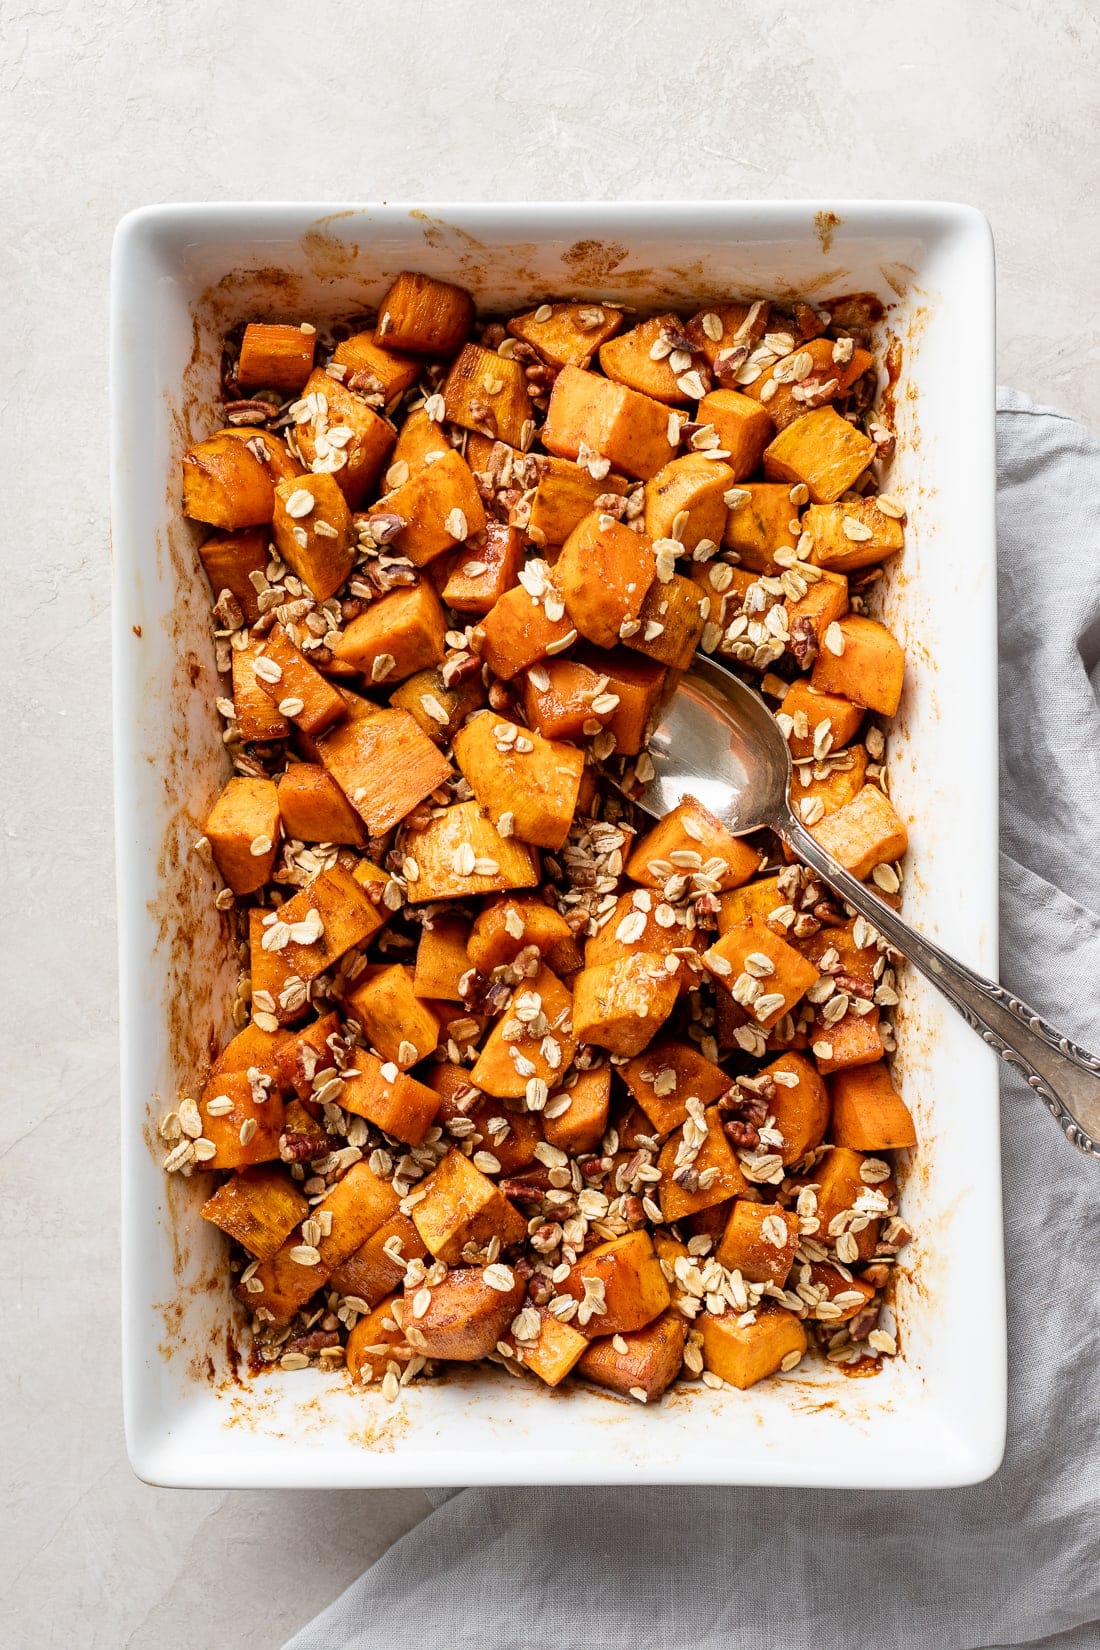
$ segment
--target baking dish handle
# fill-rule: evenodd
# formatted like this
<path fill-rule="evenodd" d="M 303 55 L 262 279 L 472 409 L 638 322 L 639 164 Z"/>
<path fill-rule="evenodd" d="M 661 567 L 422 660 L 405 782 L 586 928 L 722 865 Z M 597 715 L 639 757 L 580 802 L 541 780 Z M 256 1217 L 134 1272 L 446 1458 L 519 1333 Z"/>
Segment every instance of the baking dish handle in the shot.
<path fill-rule="evenodd" d="M 841 868 L 800 822 L 791 816 L 776 826 L 788 847 L 943 993 L 961 1015 L 1008 1064 L 1020 1072 L 1050 1112 L 1070 1142 L 1082 1152 L 1100 1159 L 1100 1058 L 1076 1044 L 1002 986 L 979 975 L 917 932 L 871 889 Z"/>

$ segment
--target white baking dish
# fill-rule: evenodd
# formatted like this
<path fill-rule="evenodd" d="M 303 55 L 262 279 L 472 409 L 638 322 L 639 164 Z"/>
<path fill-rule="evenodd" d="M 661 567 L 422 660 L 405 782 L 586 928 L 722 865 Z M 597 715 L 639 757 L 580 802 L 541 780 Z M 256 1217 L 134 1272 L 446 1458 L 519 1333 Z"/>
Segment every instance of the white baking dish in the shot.
<path fill-rule="evenodd" d="M 1006 1380 L 996 1059 L 920 980 L 907 980 L 899 1020 L 899 1069 L 923 1141 L 905 1180 L 903 1209 L 919 1236 L 903 1256 L 897 1306 L 903 1355 L 869 1381 L 817 1366 L 747 1392 L 679 1392 L 649 1411 L 579 1388 L 557 1394 L 492 1371 L 411 1387 L 396 1404 L 314 1371 L 237 1380 L 230 1331 L 240 1327 L 227 1289 L 222 1236 L 197 1218 L 205 1178 L 165 1180 L 155 1119 L 197 1081 L 211 1048 L 225 1038 L 232 965 L 211 896 L 211 874 L 190 847 L 224 774 L 205 583 L 195 558 L 195 532 L 178 515 L 178 460 L 186 441 L 212 429 L 220 334 L 236 319 L 338 316 L 376 303 L 396 270 L 413 267 L 467 284 L 487 311 L 561 295 L 626 302 L 642 308 L 741 294 L 829 295 L 869 289 L 893 306 L 886 325 L 902 347 L 896 398 L 901 437 L 889 485 L 910 507 L 909 547 L 885 595 L 885 616 L 909 641 L 911 672 L 891 757 L 894 795 L 912 830 L 906 913 L 942 944 L 991 975 L 997 963 L 997 767 L 993 411 L 993 261 L 988 225 L 975 210 L 936 203 L 321 207 L 305 205 L 165 206 L 131 214 L 117 231 L 112 270 L 112 347 L 116 778 L 121 961 L 124 1349 L 127 1439 L 136 1472 L 158 1484 L 216 1486 L 663 1482 L 927 1487 L 979 1480 L 996 1469 L 1004 1443 Z"/>

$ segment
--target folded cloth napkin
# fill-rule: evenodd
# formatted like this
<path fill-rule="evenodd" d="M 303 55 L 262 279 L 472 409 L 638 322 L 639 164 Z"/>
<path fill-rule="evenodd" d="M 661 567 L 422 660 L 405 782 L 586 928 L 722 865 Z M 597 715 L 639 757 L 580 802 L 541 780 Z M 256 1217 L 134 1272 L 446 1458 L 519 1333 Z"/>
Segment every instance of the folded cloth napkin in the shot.
<path fill-rule="evenodd" d="M 474 1490 L 436 1494 L 438 1507 L 293 1640 L 286 1650 L 370 1650 L 411 1641 L 448 1650 L 635 1650 L 642 1644 L 673 1650 L 984 1650 L 1042 1643 L 1073 1650 L 1100 1647 L 1100 1219 L 1100 1165 L 1075 1154 L 1027 1087 L 1006 1069 L 1002 1081 L 1010 1355 L 1009 1435 L 1005 1464 L 988 1483 L 959 1490 L 899 1493 L 709 1488 Z M 1010 390 L 998 398 L 1001 715 L 1002 976 L 1006 985 L 1091 1047 L 1100 1046 L 1100 867 L 1095 822 L 1100 785 L 1100 445 L 1075 422 Z"/>

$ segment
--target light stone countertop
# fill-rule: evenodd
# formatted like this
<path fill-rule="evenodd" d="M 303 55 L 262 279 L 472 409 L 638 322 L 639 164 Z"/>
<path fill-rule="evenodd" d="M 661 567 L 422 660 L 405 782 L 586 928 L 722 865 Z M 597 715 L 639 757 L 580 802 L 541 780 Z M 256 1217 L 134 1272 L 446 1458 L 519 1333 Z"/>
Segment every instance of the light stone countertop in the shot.
<path fill-rule="evenodd" d="M 6 431 L 4 562 L 15 591 L 1 667 L 9 711 L 1 811 L 6 854 L 2 947 L 5 1021 L 0 1226 L 6 1331 L 0 1531 L 0 1642 L 17 1650 L 195 1650 L 275 1647 L 429 1508 L 421 1491 L 237 1494 L 153 1491 L 132 1477 L 122 1446 L 118 1364 L 116 1033 L 110 733 L 105 294 L 111 229 L 131 206 L 174 199 L 464 199 L 928 196 L 973 201 L 990 215 L 999 248 L 1000 379 L 1099 423 L 1096 83 L 1100 70 L 1099 16 L 1075 0 L 793 0 L 647 7 L 640 0 L 542 6 L 413 0 L 297 6 L 196 0 L 184 11 L 126 0 L 33 0 L 5 6 L 0 63 L 0 171 L 7 208 L 0 266 L 6 313 L 0 336 Z"/>

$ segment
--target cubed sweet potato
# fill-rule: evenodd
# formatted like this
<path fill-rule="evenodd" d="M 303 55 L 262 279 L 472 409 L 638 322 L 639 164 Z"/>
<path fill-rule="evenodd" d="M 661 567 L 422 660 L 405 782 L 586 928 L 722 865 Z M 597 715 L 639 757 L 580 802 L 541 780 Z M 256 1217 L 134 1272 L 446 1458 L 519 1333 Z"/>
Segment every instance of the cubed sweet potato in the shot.
<path fill-rule="evenodd" d="M 366 847 L 368 836 L 362 821 L 335 782 L 319 763 L 293 763 L 279 779 L 278 801 L 283 827 L 288 837 L 307 843 L 325 842 L 356 847 Z"/>
<path fill-rule="evenodd" d="M 280 556 L 320 602 L 334 595 L 350 574 L 356 555 L 350 512 L 347 503 L 333 478 L 326 474 L 312 474 L 280 482 L 275 491 L 272 534 Z"/>
<path fill-rule="evenodd" d="M 761 857 L 759 850 L 731 834 L 718 818 L 693 797 L 687 796 L 636 843 L 626 863 L 625 873 L 631 880 L 651 888 L 661 888 L 672 874 L 702 872 L 717 882 L 721 892 L 735 888 L 748 881 L 760 867 Z"/>
<path fill-rule="evenodd" d="M 815 756 L 820 757 L 839 750 L 851 742 L 860 728 L 864 715 L 863 708 L 838 695 L 819 691 L 803 679 L 798 679 L 791 686 L 783 701 L 780 724 L 786 733 L 792 756 L 796 760 Z"/>
<path fill-rule="evenodd" d="M 300 461 L 290 450 L 284 439 L 274 431 L 253 426 L 229 426 L 216 433 L 220 436 L 226 436 L 246 443 L 265 468 L 273 484 L 307 473 Z"/>
<path fill-rule="evenodd" d="M 655 1043 L 646 1051 L 620 1066 L 619 1073 L 636 1101 L 650 1120 L 657 1133 L 664 1135 L 679 1127 L 687 1118 L 687 1100 L 698 1097 L 706 1108 L 727 1092 L 731 1085 L 730 1077 L 704 1056 L 695 1044 L 674 1039 L 663 1039 Z"/>
<path fill-rule="evenodd" d="M 860 880 L 869 877 L 877 866 L 899 859 L 906 851 L 908 844 L 907 828 L 890 801 L 876 785 L 866 784 L 853 800 L 822 819 L 812 827 L 814 836 L 833 858 Z"/>
<path fill-rule="evenodd" d="M 484 817 L 476 801 L 454 805 L 437 815 L 422 829 L 407 834 L 406 855 L 414 861 L 415 877 L 406 869 L 409 903 L 469 897 L 537 886 L 539 881 L 537 852 L 525 843 L 501 836 L 494 825 Z"/>
<path fill-rule="evenodd" d="M 273 1031 L 266 1031 L 250 1022 L 230 1040 L 210 1067 L 210 1077 L 231 1072 L 245 1072 L 253 1065 L 274 1081 L 278 1081 L 278 1058 L 281 1050 L 291 1038 L 291 1033 L 281 1027 Z"/>
<path fill-rule="evenodd" d="M 818 969 L 756 916 L 750 916 L 742 924 L 730 928 L 702 954 L 703 964 L 723 986 L 749 1009 L 757 1024 L 769 1031 L 798 1002 L 819 977 Z M 754 982 L 755 989 L 751 992 L 747 982 Z"/>
<path fill-rule="evenodd" d="M 514 448 L 525 451 L 534 433 L 533 414 L 523 364 L 476 343 L 466 343 L 453 361 L 442 389 L 446 418 L 461 427 L 501 441 Z"/>
<path fill-rule="evenodd" d="M 829 1308 L 827 1320 L 831 1327 L 850 1321 L 857 1316 L 874 1296 L 874 1288 L 857 1276 L 845 1276 L 843 1272 L 828 1262 L 813 1262 L 809 1268 L 809 1283 L 817 1291 L 821 1291 L 817 1304 L 828 1303 Z M 826 1317 L 815 1308 L 809 1315 Z"/>
<path fill-rule="evenodd" d="M 417 1344 L 425 1356 L 453 1361 L 476 1361 L 495 1349 L 523 1302 L 526 1285 L 510 1268 L 499 1263 L 500 1271 L 493 1274 L 502 1280 L 506 1274 L 513 1281 L 502 1290 L 487 1282 L 481 1266 L 457 1267 L 430 1290 L 430 1301 L 422 1316 L 416 1317 L 412 1310 L 412 1303 L 420 1286 L 406 1288 L 405 1300 L 406 1323 L 414 1324 L 419 1333 Z"/>
<path fill-rule="evenodd" d="M 848 581 L 845 575 L 824 571 L 816 583 L 809 584 L 804 595 L 798 598 L 786 597 L 784 604 L 787 611 L 791 650 L 798 658 L 800 645 L 804 645 L 804 639 L 809 635 L 820 648 L 827 626 L 846 615 L 849 605 Z"/>
<path fill-rule="evenodd" d="M 241 738 L 247 742 L 266 742 L 288 737 L 289 722 L 278 709 L 261 685 L 255 674 L 255 665 L 263 642 L 254 640 L 243 646 L 233 648 L 231 654 L 231 674 L 233 693 L 234 716 Z"/>
<path fill-rule="evenodd" d="M 467 919 L 456 915 L 439 915 L 422 924 L 416 955 L 414 974 L 414 989 L 419 997 L 458 1002 L 462 1000 L 459 982 L 472 966 L 466 950 L 470 926 Z"/>
<path fill-rule="evenodd" d="M 648 729 L 660 703 L 668 678 L 667 668 L 656 661 L 617 648 L 604 652 L 581 647 L 577 654 L 578 661 L 608 680 L 603 692 L 619 700 L 606 722 L 606 730 L 614 736 L 616 752 L 623 755 L 636 755 L 643 749 Z"/>
<path fill-rule="evenodd" d="M 618 899 L 608 914 L 599 916 L 597 931 L 586 940 L 584 960 L 587 968 L 595 968 L 629 955 L 647 954 L 664 959 L 674 952 L 684 955 L 698 944 L 697 931 L 673 913 L 673 920 L 668 922 L 668 910 L 661 911 L 662 902 L 646 891 L 626 890 Z M 697 979 L 693 969 L 686 963 L 678 969 L 676 978 L 681 989 L 690 990 Z"/>
<path fill-rule="evenodd" d="M 527 532 L 532 542 L 538 546 L 564 544 L 569 535 L 595 507 L 597 498 L 603 495 L 621 496 L 628 490 L 625 477 L 610 473 L 597 479 L 587 467 L 563 458 L 546 456 L 540 458 L 539 478 L 531 506 Z"/>
<path fill-rule="evenodd" d="M 576 460 L 584 448 L 607 459 L 612 468 L 636 479 L 648 479 L 672 456 L 679 437 L 670 440 L 668 410 L 661 402 L 574 366 L 565 366 L 556 379 L 541 434 L 543 444 L 551 454 Z"/>
<path fill-rule="evenodd" d="M 311 736 L 319 735 L 347 713 L 345 703 L 337 689 L 321 675 L 291 640 L 282 626 L 277 623 L 259 642 L 253 668 L 258 684 L 285 717 Z"/>
<path fill-rule="evenodd" d="M 320 759 L 374 835 L 385 833 L 453 774 L 450 764 L 407 712 L 401 709 L 390 709 L 340 724 L 319 743 Z"/>
<path fill-rule="evenodd" d="M 799 1224 L 797 1215 L 774 1204 L 764 1204 L 737 1197 L 734 1202 L 715 1253 L 719 1263 L 730 1271 L 737 1270 L 747 1282 L 784 1286 L 794 1261 L 799 1241 Z"/>
<path fill-rule="evenodd" d="M 475 311 L 472 297 L 465 289 L 418 272 L 403 271 L 395 279 L 379 306 L 376 340 L 388 348 L 430 355 L 450 355 L 463 344 L 472 329 Z"/>
<path fill-rule="evenodd" d="M 778 873 L 750 883 L 721 895 L 718 917 L 719 934 L 723 935 L 752 916 L 767 924 L 782 935 L 787 931 L 774 918 L 774 913 L 782 910 L 788 902 L 779 889 Z"/>
<path fill-rule="evenodd" d="M 593 1311 L 586 1322 L 581 1322 L 581 1312 L 572 1320 L 578 1329 L 590 1339 L 637 1330 L 650 1323 L 670 1306 L 671 1296 L 649 1232 L 638 1230 L 598 1245 L 583 1253 L 559 1288 L 581 1302 L 599 1303 L 602 1297 L 603 1311 Z"/>
<path fill-rule="evenodd" d="M 218 1227 L 256 1258 L 267 1259 L 275 1254 L 289 1234 L 307 1214 L 309 1205 L 300 1189 L 281 1166 L 262 1164 L 242 1169 L 226 1180 L 201 1208 L 202 1217 Z"/>
<path fill-rule="evenodd" d="M 430 418 L 422 406 L 409 412 L 401 425 L 384 481 L 385 486 L 390 490 L 404 485 L 412 473 L 446 456 L 452 450 L 442 424 Z"/>
<path fill-rule="evenodd" d="M 830 1080 L 831 1112 L 830 1135 L 835 1145 L 848 1147 L 861 1152 L 871 1152 L 912 1147 L 918 1142 L 911 1112 L 895 1088 L 889 1070 L 883 1063 L 840 1071 Z"/>
<path fill-rule="evenodd" d="M 556 1387 L 571 1372 L 589 1345 L 587 1338 L 571 1324 L 563 1322 L 547 1311 L 539 1311 L 539 1328 L 535 1340 L 510 1340 L 517 1361 L 551 1387 Z"/>
<path fill-rule="evenodd" d="M 251 1311 L 263 1306 L 275 1321 L 286 1321 L 325 1284 L 332 1273 L 356 1252 L 397 1208 L 398 1198 L 388 1182 L 375 1175 L 364 1160 L 354 1164 L 310 1212 L 322 1229 L 316 1243 L 307 1243 L 301 1228 L 290 1234 L 273 1258 L 261 1261 L 253 1275 L 258 1288 L 239 1287 L 237 1294 Z"/>
<path fill-rule="evenodd" d="M 284 395 L 302 389 L 312 372 L 316 337 L 316 328 L 285 324 L 251 323 L 244 330 L 237 366 L 237 383 L 242 391 L 264 388 L 278 390 Z"/>
<path fill-rule="evenodd" d="M 474 920 L 467 941 L 468 964 L 487 974 L 497 967 L 511 962 L 521 949 L 534 946 L 542 956 L 548 955 L 559 943 L 570 939 L 573 934 L 569 924 L 556 908 L 536 896 L 511 895 L 494 899 L 484 905 Z"/>
<path fill-rule="evenodd" d="M 470 1068 L 446 1061 L 431 1064 L 424 1078 L 440 1099 L 436 1122 L 446 1127 L 460 1117 L 469 1123 L 471 1132 L 464 1136 L 464 1142 L 475 1156 L 485 1150 L 498 1161 L 502 1175 L 513 1175 L 529 1167 L 534 1161 L 536 1149 L 543 1137 L 538 1115 L 518 1110 L 494 1095 L 480 1095 L 472 1081 Z"/>
<path fill-rule="evenodd" d="M 611 1069 L 608 1064 L 575 1073 L 553 1096 L 554 1102 L 567 1098 L 569 1103 L 564 1111 L 558 1112 L 552 1117 L 544 1115 L 543 1130 L 546 1140 L 552 1145 L 574 1157 L 595 1150 L 607 1129 L 610 1107 Z"/>
<path fill-rule="evenodd" d="M 811 560 L 819 566 L 836 572 L 849 573 L 880 562 L 900 551 L 904 544 L 904 533 L 901 521 L 880 511 L 876 497 L 863 497 L 829 505 L 812 505 L 806 512 L 803 525 L 812 534 L 814 542 Z"/>
<path fill-rule="evenodd" d="M 528 725 L 548 739 L 574 740 L 597 732 L 607 726 L 619 703 L 618 697 L 607 692 L 606 673 L 600 674 L 594 669 L 572 658 L 547 660 L 530 668 L 523 676 L 522 701 Z M 598 712 L 592 707 L 598 698 L 601 704 Z"/>
<path fill-rule="evenodd" d="M 678 378 L 686 376 L 686 368 L 677 374 L 669 361 L 670 347 L 666 335 L 670 330 L 675 334 L 682 332 L 682 323 L 675 313 L 665 313 L 648 318 L 603 345 L 599 352 L 600 366 L 607 378 L 669 405 L 684 406 L 698 396 L 699 389 L 682 388 Z"/>
<path fill-rule="evenodd" d="M 206 819 L 204 829 L 217 868 L 224 881 L 239 896 L 250 894 L 264 885 L 271 875 L 279 852 L 281 815 L 279 797 L 273 782 L 267 779 L 235 776 L 228 780 Z"/>
<path fill-rule="evenodd" d="M 419 1145 L 435 1119 L 439 1104 L 438 1097 L 431 1088 L 400 1070 L 392 1060 L 382 1060 L 369 1051 L 358 1051 L 356 1055 L 356 1076 L 347 1077 L 339 1102 L 344 1109 L 366 1119 L 392 1137 L 413 1146 Z"/>
<path fill-rule="evenodd" d="M 576 640 L 577 632 L 560 599 L 555 602 L 556 591 L 549 592 L 554 617 L 548 617 L 545 598 L 533 596 L 526 588 L 518 584 L 504 592 L 481 622 L 479 644 L 481 656 L 495 675 L 507 681 L 533 664 L 564 651 Z"/>
<path fill-rule="evenodd" d="M 868 709 L 890 716 L 896 713 L 900 701 L 904 677 L 905 655 L 903 647 L 884 625 L 863 615 L 848 613 L 825 632 L 823 644 L 814 665 L 811 681 L 815 691 L 836 694 Z"/>
<path fill-rule="evenodd" d="M 415 1355 L 406 1341 L 404 1331 L 393 1314 L 397 1296 L 390 1294 L 380 1299 L 376 1305 L 356 1322 L 349 1334 L 345 1351 L 347 1367 L 353 1381 L 366 1385 L 381 1381 L 391 1368 L 398 1370 Z"/>
<path fill-rule="evenodd" d="M 203 1160 L 203 1166 L 214 1170 L 235 1169 L 279 1158 L 279 1138 L 283 1128 L 284 1108 L 281 1096 L 273 1090 L 267 1093 L 259 1086 L 254 1090 L 247 1071 L 225 1072 L 210 1078 L 204 1088 L 199 1105 L 203 1137 L 215 1147 L 214 1154 Z"/>
<path fill-rule="evenodd" d="M 805 1328 L 799 1318 L 773 1300 L 767 1299 L 760 1303 L 751 1322 L 743 1325 L 731 1310 L 718 1318 L 706 1311 L 698 1319 L 703 1335 L 703 1355 L 705 1367 L 738 1390 L 746 1390 L 786 1366 L 793 1367 L 805 1352 L 808 1344 Z"/>
<path fill-rule="evenodd" d="M 768 300 L 757 300 L 749 304 L 738 302 L 710 303 L 696 312 L 687 323 L 685 330 L 697 350 L 701 352 L 712 368 L 720 368 L 737 346 L 747 345 L 750 349 L 760 341 L 766 329 L 770 307 Z"/>
<path fill-rule="evenodd" d="M 391 411 L 404 392 L 417 383 L 423 364 L 415 358 L 381 346 L 369 332 L 358 332 L 341 341 L 333 352 L 333 364 L 346 368 L 342 381 L 350 390 L 373 402 L 376 397 L 387 411 Z"/>
<path fill-rule="evenodd" d="M 455 736 L 453 746 L 455 759 L 484 812 L 497 823 L 504 814 L 511 813 L 514 835 L 520 839 L 549 849 L 560 848 L 568 835 L 576 809 L 584 752 L 569 744 L 547 740 L 532 729 L 526 729 L 488 710 L 472 718 Z"/>
<path fill-rule="evenodd" d="M 882 1059 L 886 1051 L 881 1037 L 879 1012 L 877 1008 L 866 1014 L 857 1015 L 850 1010 L 839 1020 L 828 1026 L 815 1026 L 812 1037 L 812 1046 L 818 1069 L 822 1076 L 828 1076 L 838 1071 L 871 1064 Z"/>
<path fill-rule="evenodd" d="M 365 945 L 382 926 L 388 912 L 374 903 L 346 867 L 335 863 L 275 911 L 262 913 L 263 950 L 278 953 L 291 972 L 308 981 L 329 970 L 350 948 Z"/>
<path fill-rule="evenodd" d="M 365 676 L 371 683 L 400 681 L 421 670 L 441 663 L 446 653 L 445 635 L 447 623 L 443 608 L 430 583 L 423 579 L 418 585 L 397 588 L 372 603 L 350 623 L 335 644 L 335 654 Z"/>
<path fill-rule="evenodd" d="M 340 1017 L 333 1011 L 322 1016 L 287 1038 L 277 1053 L 275 1062 L 276 1080 L 283 1092 L 292 1091 L 301 1099 L 308 1099 L 312 1094 L 314 1078 L 318 1071 L 327 1071 L 333 1067 L 333 1057 L 329 1039 L 340 1035 Z"/>
<path fill-rule="evenodd" d="M 807 1178 L 816 1188 L 816 1213 L 819 1223 L 816 1239 L 821 1244 L 834 1245 L 842 1230 L 848 1231 L 848 1222 L 839 1219 L 845 1212 L 855 1209 L 860 1199 L 872 1189 L 862 1178 L 861 1171 L 865 1158 L 860 1152 L 841 1146 L 831 1146 L 814 1165 Z M 880 1224 L 879 1218 L 874 1218 L 851 1234 L 855 1238 L 859 1261 L 865 1261 L 874 1253 Z M 882 1192 L 883 1186 L 878 1184 L 873 1190 Z"/>
<path fill-rule="evenodd" d="M 777 435 L 764 452 L 764 470 L 767 477 L 805 485 L 814 504 L 833 503 L 853 485 L 875 456 L 874 442 L 836 412 L 831 406 L 825 406 L 798 417 Z"/>
<path fill-rule="evenodd" d="M 393 552 L 407 557 L 417 566 L 425 566 L 486 528 L 486 515 L 472 472 L 460 453 L 451 448 L 443 457 L 412 472 L 408 479 L 373 505 L 368 518 L 388 526 L 398 517 L 404 524 L 387 542 Z"/>
<path fill-rule="evenodd" d="M 681 542 L 685 554 L 691 554 L 702 539 L 718 545 L 722 540 L 728 512 L 724 496 L 736 478 L 729 466 L 697 452 L 673 459 L 645 483 L 644 526 L 651 539 L 672 539 Z"/>
<path fill-rule="evenodd" d="M 585 967 L 574 979 L 574 1031 L 579 1043 L 594 1043 L 614 1053 L 630 1057 L 640 1053 L 672 1013 L 678 994 L 677 974 L 668 972 L 664 956 L 642 951 L 599 966 Z"/>
<path fill-rule="evenodd" d="M 725 548 L 734 552 L 743 568 L 759 573 L 773 573 L 779 569 L 774 557 L 777 551 L 793 549 L 798 540 L 797 508 L 791 503 L 789 485 L 745 481 L 728 491 L 730 505 L 722 541 Z"/>
<path fill-rule="evenodd" d="M 274 505 L 274 488 L 266 468 L 245 443 L 225 434 L 218 434 L 194 445 L 185 452 L 182 462 L 182 509 L 185 516 L 224 530 L 232 531 L 271 522 Z"/>
<path fill-rule="evenodd" d="M 719 439 L 719 451 L 723 453 L 725 465 L 732 471 L 732 479 L 738 482 L 759 470 L 762 454 L 775 433 L 775 426 L 768 410 L 739 391 L 720 388 L 709 393 L 698 405 L 697 423 L 712 426 Z"/>
<path fill-rule="evenodd" d="M 543 964 L 535 975 L 517 989 L 507 1014 L 493 1025 L 470 1075 L 471 1082 L 486 1093 L 503 1098 L 521 1098 L 527 1094 L 529 1084 L 542 1082 L 551 1087 L 559 1074 L 568 1068 L 578 1043 L 573 1030 L 573 998 L 568 988 Z"/>
<path fill-rule="evenodd" d="M 639 615 L 646 593 L 656 577 L 656 561 L 649 535 L 636 533 L 610 515 L 594 510 L 577 526 L 566 541 L 553 571 L 570 619 L 579 633 L 602 648 L 615 647 L 625 626 L 628 630 Z"/>
<path fill-rule="evenodd" d="M 810 775 L 813 770 L 808 767 L 800 768 L 792 796 L 793 804 L 803 819 L 815 824 L 853 800 L 864 786 L 868 759 L 864 745 L 856 745 L 841 753 L 842 765 L 831 766 L 823 778 L 810 778 L 808 785 L 803 782 L 803 775 Z"/>
<path fill-rule="evenodd" d="M 844 394 L 872 363 L 872 356 L 866 349 L 851 346 L 851 340 L 840 341 L 819 337 L 800 343 L 795 350 L 766 368 L 744 393 L 766 405 L 779 431 L 810 410 L 830 403 Z"/>
<path fill-rule="evenodd" d="M 785 1165 L 796 1162 L 821 1143 L 829 1121 L 829 1102 L 825 1085 L 811 1061 L 793 1050 L 783 1054 L 759 1073 L 774 1083 L 774 1094 L 768 1101 L 768 1107 L 784 1143 L 778 1149 Z"/>
<path fill-rule="evenodd" d="M 695 580 L 679 574 L 673 574 L 669 580 L 651 583 L 638 613 L 638 630 L 626 638 L 628 647 L 677 670 L 687 670 L 701 641 L 711 608 L 711 597 Z"/>
<path fill-rule="evenodd" d="M 469 541 L 464 551 L 456 557 L 442 592 L 443 599 L 454 611 L 486 615 L 505 591 L 515 586 L 523 557 L 523 538 L 517 529 L 499 521 L 490 521 L 482 531 Z"/>
<path fill-rule="evenodd" d="M 663 1145 L 657 1161 L 662 1177 L 659 1191 L 661 1208 L 664 1220 L 671 1222 L 712 1208 L 746 1192 L 749 1188 L 738 1159 L 722 1127 L 722 1118 L 717 1107 L 712 1107 L 703 1112 L 707 1128 L 706 1137 L 693 1160 L 679 1166 L 685 1127 L 679 1128 Z"/>
<path fill-rule="evenodd" d="M 398 1211 L 385 1220 L 357 1251 L 331 1274 L 329 1286 L 343 1296 L 357 1297 L 373 1308 L 403 1280 L 407 1261 L 427 1256 L 427 1250 L 410 1218 Z"/>
<path fill-rule="evenodd" d="M 330 473 L 352 509 L 357 507 L 384 469 L 395 442 L 396 431 L 385 415 L 322 369 L 315 369 L 305 386 L 299 404 L 301 422 L 296 418 L 294 433 L 301 459 L 312 473 Z"/>
<path fill-rule="evenodd" d="M 249 576 L 254 573 L 264 573 L 270 561 L 269 534 L 266 528 L 252 528 L 213 534 L 200 545 L 198 554 L 215 600 L 227 588 L 236 600 L 246 625 L 254 624 L 260 615 L 258 593 Z"/>
<path fill-rule="evenodd" d="M 439 1043 L 440 1024 L 436 1013 L 415 992 L 412 970 L 402 963 L 366 968 L 358 977 L 347 999 L 348 1015 L 359 1023 L 371 1045 L 388 1061 L 405 1070 L 430 1055 Z"/>
<path fill-rule="evenodd" d="M 567 302 L 541 305 L 536 309 L 514 316 L 508 323 L 508 332 L 532 347 L 544 361 L 554 366 L 587 368 L 595 351 L 615 333 L 622 320 L 622 312 L 605 304 Z"/>
<path fill-rule="evenodd" d="M 620 1394 L 636 1398 L 641 1392 L 648 1403 L 660 1398 L 680 1372 L 687 1335 L 687 1323 L 680 1313 L 669 1309 L 643 1328 L 624 1334 L 606 1335 L 592 1341 L 577 1365 L 577 1373 L 587 1380 Z M 616 1340 L 625 1342 L 625 1348 L 615 1345 Z"/>
<path fill-rule="evenodd" d="M 413 1222 L 431 1254 L 451 1266 L 461 1265 L 465 1248 L 483 1249 L 496 1237 L 503 1251 L 520 1242 L 526 1233 L 526 1221 L 493 1182 L 460 1152 L 452 1148 L 430 1175 L 418 1184 L 417 1191 L 423 1194 L 411 1209 Z"/>

